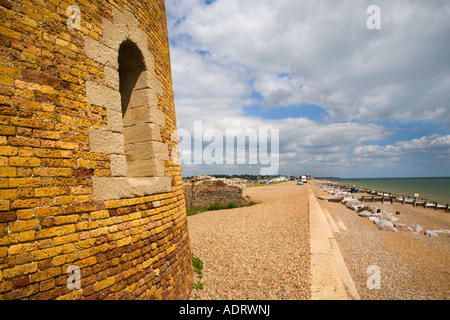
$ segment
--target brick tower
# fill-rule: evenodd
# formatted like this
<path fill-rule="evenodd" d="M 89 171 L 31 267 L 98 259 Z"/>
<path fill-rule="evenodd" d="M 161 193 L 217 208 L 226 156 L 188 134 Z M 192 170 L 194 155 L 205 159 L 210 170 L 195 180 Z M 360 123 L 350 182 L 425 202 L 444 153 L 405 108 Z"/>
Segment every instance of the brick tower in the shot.
<path fill-rule="evenodd" d="M 186 299 L 190 294 L 192 270 L 181 170 L 176 135 L 176 122 L 164 0 L 89 0 L 0 0 L 0 299 Z"/>

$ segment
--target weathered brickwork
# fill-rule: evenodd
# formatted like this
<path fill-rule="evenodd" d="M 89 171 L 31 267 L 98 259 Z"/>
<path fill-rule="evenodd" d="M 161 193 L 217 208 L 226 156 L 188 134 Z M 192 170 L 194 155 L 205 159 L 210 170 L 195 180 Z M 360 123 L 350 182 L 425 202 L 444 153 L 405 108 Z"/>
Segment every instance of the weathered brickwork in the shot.
<path fill-rule="evenodd" d="M 183 299 L 189 297 L 192 279 L 192 268 L 181 169 L 177 156 L 177 141 L 171 137 L 176 129 L 176 122 L 164 0 L 135 1 L 107 0 L 0 0 L 0 299 Z M 139 35 L 136 44 L 145 57 L 145 78 L 142 87 L 155 102 L 132 105 L 136 121 L 124 136 L 123 123 L 127 121 L 113 105 L 120 104 L 119 67 L 116 55 L 123 38 L 114 43 L 110 27 L 118 25 L 125 15 L 125 38 Z M 142 165 L 136 165 L 126 148 L 134 149 L 136 126 L 146 123 L 144 130 L 151 130 L 152 154 L 143 160 L 153 165 L 148 173 L 142 172 Z M 80 29 L 68 28 L 67 22 L 70 14 L 65 11 L 71 5 L 78 5 L 81 14 Z M 73 288 L 67 285 L 70 275 L 67 271 L 73 264 L 81 269 L 81 286 Z M 103 92 L 112 92 L 97 102 L 91 88 L 102 88 Z M 112 49 L 111 55 L 91 49 L 105 44 Z M 135 191 L 122 193 L 116 185 L 134 186 Z M 122 148 L 111 141 L 128 140 L 130 144 Z M 107 146 L 100 146 L 103 137 L 114 136 Z M 133 178 L 127 170 L 133 165 Z M 101 181 L 107 181 L 109 188 L 102 186 Z"/>
<path fill-rule="evenodd" d="M 204 175 L 200 175 L 193 178 L 184 180 L 184 192 L 186 207 L 195 209 L 202 208 L 208 208 L 209 205 L 217 201 L 223 206 L 233 203 L 240 206 L 247 205 L 251 202 L 246 198 L 246 182 L 242 179 L 230 179 L 216 178 Z"/>

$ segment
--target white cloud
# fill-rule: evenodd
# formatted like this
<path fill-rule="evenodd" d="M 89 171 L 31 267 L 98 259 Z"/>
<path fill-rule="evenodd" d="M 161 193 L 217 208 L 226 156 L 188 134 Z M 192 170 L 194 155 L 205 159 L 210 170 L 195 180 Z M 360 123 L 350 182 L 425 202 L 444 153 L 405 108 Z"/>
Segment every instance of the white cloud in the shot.
<path fill-rule="evenodd" d="M 445 154 L 450 155 L 450 135 L 443 136 L 438 134 L 433 134 L 435 135 L 421 137 L 420 139 L 414 139 L 410 141 L 400 141 L 396 143 L 403 151 L 424 152 L 428 152 L 438 154 Z"/>
<path fill-rule="evenodd" d="M 238 67 L 234 66 L 226 66 L 220 65 L 211 60 L 209 54 L 200 55 L 197 53 L 188 51 L 184 48 L 176 47 L 171 50 L 172 66 L 172 71 L 174 75 L 174 85 L 176 88 L 176 94 L 182 97 L 190 97 L 194 96 L 201 97 L 242 97 L 250 92 L 250 88 L 246 77 L 244 77 Z"/>
<path fill-rule="evenodd" d="M 389 136 L 384 127 L 377 125 L 369 125 L 354 123 L 336 123 L 326 124 L 304 118 L 294 118 L 274 120 L 268 120 L 256 117 L 223 117 L 216 119 L 217 115 L 211 114 L 207 116 L 201 115 L 203 132 L 209 129 L 217 129 L 224 138 L 227 130 L 232 129 L 252 130 L 257 131 L 262 128 L 279 130 L 279 157 L 282 172 L 290 171 L 291 173 L 307 171 L 315 171 L 325 164 L 332 166 L 339 164 L 348 165 L 351 161 L 350 155 L 353 149 L 365 142 L 383 139 Z M 185 114 L 183 118 L 179 123 L 178 128 L 187 129 L 193 138 L 194 132 L 195 114 Z M 246 173 L 251 167 L 237 167 L 229 167 L 235 170 L 239 169 Z M 225 166 L 216 167 L 216 170 L 227 170 Z M 206 144 L 212 140 L 204 139 Z M 257 152 L 257 150 L 250 150 L 250 152 Z M 200 170 L 200 166 L 194 169 Z"/>
<path fill-rule="evenodd" d="M 382 146 L 378 145 L 365 145 L 356 147 L 353 152 L 353 161 L 358 162 L 374 162 L 374 160 L 387 159 L 391 162 L 404 160 L 408 158 L 415 157 L 419 154 L 425 154 L 429 155 L 426 160 L 430 158 L 437 158 L 446 159 L 445 162 L 450 164 L 450 135 L 443 135 L 436 134 L 428 136 L 424 136 L 418 139 L 399 141 L 391 145 Z"/>
<path fill-rule="evenodd" d="M 280 87 L 272 86 L 273 92 L 268 92 L 256 82 L 255 86 L 268 101 L 269 105 L 286 102 L 287 98 L 297 97 L 289 103 L 308 102 L 328 108 L 333 121 L 395 119 L 407 121 L 427 119 L 437 121 L 449 120 L 449 110 L 450 92 L 448 88 L 450 68 L 448 61 L 450 46 L 447 36 L 450 29 L 450 3 L 446 1 L 379 1 L 383 22 L 381 30 L 368 30 L 365 23 L 368 16 L 366 12 L 367 3 L 351 1 L 303 1 L 219 0 L 210 5 L 205 5 L 200 1 L 168 1 L 170 9 L 176 7 L 177 15 L 186 17 L 176 25 L 171 27 L 171 34 L 176 38 L 188 34 L 190 44 L 201 50 L 208 50 L 214 59 L 222 64 L 244 66 L 250 70 L 258 70 L 258 74 L 290 73 L 293 78 L 280 80 Z M 309 94 L 298 95 L 296 87 L 299 82 L 310 88 Z M 290 86 L 286 80 L 293 81 Z"/>
<path fill-rule="evenodd" d="M 195 120 L 202 120 L 205 129 L 215 128 L 223 132 L 228 128 L 253 128 L 274 127 L 280 129 L 281 166 L 287 168 L 310 168 L 330 175 L 340 169 L 351 173 L 355 166 L 363 170 L 373 164 L 393 164 L 406 157 L 408 150 L 415 154 L 427 154 L 423 150 L 443 148 L 447 146 L 447 135 L 428 136 L 383 146 L 374 142 L 393 136 L 394 130 L 379 125 L 367 124 L 372 121 L 426 121 L 450 124 L 450 65 L 448 61 L 450 46 L 448 39 L 450 28 L 450 1 L 395 1 L 380 0 L 376 3 L 381 8 L 382 30 L 368 30 L 366 25 L 368 1 L 244 0 L 217 0 L 208 6 L 199 0 L 167 0 L 168 24 L 171 43 L 171 56 L 178 126 L 191 130 Z M 318 105 L 327 111 L 329 115 L 324 123 L 305 118 L 269 120 L 254 116 L 244 116 L 244 108 L 256 104 L 262 106 L 262 111 L 305 103 Z M 445 153 L 441 149 L 433 159 L 445 162 Z"/>

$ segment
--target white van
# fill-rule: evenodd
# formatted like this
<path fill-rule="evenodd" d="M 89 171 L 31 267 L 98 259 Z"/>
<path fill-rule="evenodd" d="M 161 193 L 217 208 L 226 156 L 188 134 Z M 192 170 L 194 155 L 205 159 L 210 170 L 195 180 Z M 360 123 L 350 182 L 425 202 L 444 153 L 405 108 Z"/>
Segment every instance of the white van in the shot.
<path fill-rule="evenodd" d="M 301 180 L 303 183 L 307 183 L 307 179 L 306 176 L 302 176 L 301 179 Z"/>

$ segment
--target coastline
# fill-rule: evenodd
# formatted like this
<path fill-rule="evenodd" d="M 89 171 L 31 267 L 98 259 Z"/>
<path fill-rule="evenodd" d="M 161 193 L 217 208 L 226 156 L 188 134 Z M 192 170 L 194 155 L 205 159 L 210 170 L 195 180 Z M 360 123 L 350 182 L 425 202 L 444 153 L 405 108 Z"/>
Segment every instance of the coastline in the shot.
<path fill-rule="evenodd" d="M 381 190 L 381 188 L 376 188 L 364 186 L 364 183 L 358 185 L 357 183 L 358 179 L 339 179 L 334 180 L 316 179 L 316 181 L 320 181 L 327 184 L 333 184 L 338 186 L 343 190 L 350 192 L 353 187 L 355 195 L 354 196 L 365 202 L 382 202 L 380 203 L 388 202 L 392 203 L 396 202 L 409 205 L 438 210 L 450 211 L 450 201 L 439 201 L 435 199 L 438 197 L 430 198 L 425 198 L 420 196 L 416 197 L 409 195 L 408 192 L 393 192 L 385 190 Z M 398 178 L 401 179 L 422 179 L 420 178 Z M 435 179 L 448 179 L 446 176 L 441 178 L 432 178 Z M 363 181 L 372 180 L 370 179 L 359 179 Z"/>
<path fill-rule="evenodd" d="M 316 180 L 311 186 L 323 210 L 329 213 L 331 222 L 337 225 L 333 232 L 358 292 L 363 300 L 383 300 L 388 299 L 401 300 L 442 299 L 446 300 L 450 298 L 450 288 L 448 284 L 448 271 L 450 267 L 450 234 L 440 232 L 436 237 L 426 236 L 426 230 L 450 230 L 450 217 L 448 213 L 442 210 L 432 210 L 394 202 L 367 204 L 379 208 L 384 212 L 388 212 L 398 219 L 396 225 L 401 224 L 414 230 L 400 229 L 394 232 L 381 229 L 369 219 L 361 216 L 340 202 L 331 202 L 318 198 L 329 194 L 318 186 L 322 181 Z M 380 278 L 379 287 L 374 287 L 369 286 L 375 266 L 379 272 Z M 414 232 L 416 225 L 423 227 L 423 231 Z"/>

